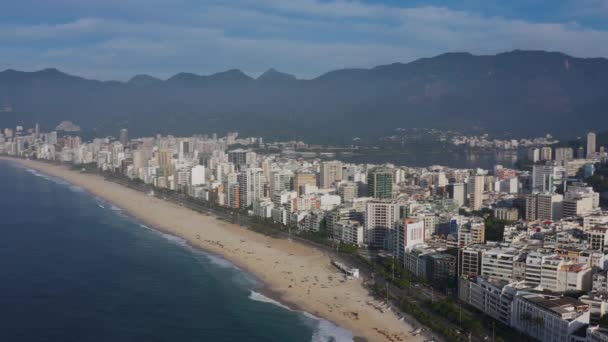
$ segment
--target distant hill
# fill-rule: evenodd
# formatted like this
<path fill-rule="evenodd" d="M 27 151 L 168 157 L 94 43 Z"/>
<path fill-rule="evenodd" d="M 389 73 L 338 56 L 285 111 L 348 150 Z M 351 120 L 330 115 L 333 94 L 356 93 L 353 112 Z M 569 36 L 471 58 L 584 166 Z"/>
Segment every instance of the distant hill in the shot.
<path fill-rule="evenodd" d="M 608 60 L 603 58 L 575 58 L 561 53 L 537 51 L 514 51 L 490 56 L 477 56 L 466 53 L 448 53 L 407 63 L 398 63 L 367 69 L 345 69 L 332 71 L 313 79 L 305 80 L 271 69 L 255 79 L 236 69 L 206 76 L 183 72 L 164 81 L 147 75 L 138 75 L 127 82 L 90 80 L 49 69 L 33 72 L 7 70 L 0 72 L 0 108 L 12 108 L 0 114 L 0 127 L 39 122 L 43 128 L 50 128 L 67 119 L 87 130 L 115 134 L 120 127 L 128 127 L 132 136 L 158 133 L 188 134 L 218 131 L 238 130 L 242 133 L 282 138 L 305 138 L 310 141 L 329 142 L 348 142 L 354 137 L 371 138 L 390 134 L 396 127 L 421 127 L 452 128 L 469 131 L 478 127 L 491 132 L 510 132 L 517 136 L 531 133 L 578 134 L 588 129 L 601 130 L 608 128 Z"/>
<path fill-rule="evenodd" d="M 163 82 L 162 80 L 149 75 L 141 74 L 140 74 L 131 78 L 128 82 L 128 84 L 138 86 L 142 86 L 157 85 Z"/>
<path fill-rule="evenodd" d="M 257 79 L 258 81 L 265 82 L 279 82 L 284 81 L 286 82 L 291 81 L 295 81 L 296 77 L 293 75 L 280 72 L 272 68 L 261 74 Z"/>
<path fill-rule="evenodd" d="M 59 131 L 68 132 L 80 132 L 81 130 L 81 128 L 70 121 L 62 121 L 60 124 L 55 127 L 55 130 Z"/>

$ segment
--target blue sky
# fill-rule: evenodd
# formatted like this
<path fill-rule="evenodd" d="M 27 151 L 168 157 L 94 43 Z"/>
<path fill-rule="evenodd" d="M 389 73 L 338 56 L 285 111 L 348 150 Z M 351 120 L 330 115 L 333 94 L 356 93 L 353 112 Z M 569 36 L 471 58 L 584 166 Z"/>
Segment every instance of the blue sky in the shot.
<path fill-rule="evenodd" d="M 396 62 L 406 62 L 447 52 L 466 51 L 478 54 L 490 54 L 517 49 L 539 49 L 565 52 L 578 57 L 608 57 L 608 0 L 401 0 L 207 0 L 0 0 L 0 69 L 36 70 L 51 67 L 91 78 L 124 80 L 139 72 L 165 78 L 181 71 L 208 74 L 233 68 L 238 68 L 254 76 L 271 67 L 305 78 L 314 77 L 333 69 L 348 67 L 369 67 Z"/>

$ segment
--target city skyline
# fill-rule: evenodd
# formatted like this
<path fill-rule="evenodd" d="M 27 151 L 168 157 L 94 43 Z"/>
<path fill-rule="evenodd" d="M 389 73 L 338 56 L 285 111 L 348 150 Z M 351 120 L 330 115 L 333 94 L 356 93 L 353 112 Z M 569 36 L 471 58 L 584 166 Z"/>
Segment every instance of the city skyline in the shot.
<path fill-rule="evenodd" d="M 493 341 L 608 342 L 608 0 L 54 0 L 22 0 L 3 3 L 0 18 L 0 243 L 1 284 L 0 340 L 157 341 L 470 342 Z"/>
<path fill-rule="evenodd" d="M 366 268 L 373 267 L 375 283 L 369 291 L 385 286 L 388 295 L 401 297 L 400 303 L 384 299 L 383 306 L 399 309 L 415 304 L 426 314 L 433 314 L 435 297 L 451 310 L 464 310 L 448 302 L 456 299 L 519 332 L 541 340 L 564 340 L 578 334 L 586 334 L 587 341 L 606 333 L 596 326 L 608 312 L 597 307 L 608 303 L 604 291 L 608 277 L 608 212 L 602 205 L 608 190 L 599 180 L 607 176 L 608 152 L 591 131 L 578 148 L 558 146 L 550 136 L 529 140 L 519 148 L 517 141 L 495 142 L 497 146 L 525 149 L 529 158 L 513 168 L 495 164 L 490 168 L 459 168 L 436 165 L 414 167 L 388 163 L 353 163 L 323 158 L 323 153 L 295 152 L 307 146 L 304 142 L 267 140 L 259 137 L 242 137 L 237 133 L 184 136 L 161 135 L 129 139 L 127 129 L 119 129 L 117 136 L 83 140 L 79 136 L 40 131 L 36 126 L 4 129 L 0 136 L 0 155 L 23 158 L 10 160 L 81 184 L 101 182 L 100 188 L 84 186 L 94 193 L 111 198 L 130 210 L 140 202 L 153 201 L 136 211 L 142 219 L 151 216 L 147 206 L 158 206 L 157 211 L 181 208 L 176 221 L 194 215 L 189 228 L 167 223 L 170 231 L 206 248 L 221 246 L 221 254 L 242 261 L 250 258 L 238 256 L 245 240 L 225 239 L 226 228 L 216 229 L 216 240 L 208 240 L 208 225 L 199 232 L 197 220 L 213 213 L 223 221 L 237 223 L 235 230 L 247 229 L 274 237 L 275 241 L 312 241 L 332 256 L 330 274 L 343 274 L 343 285 L 333 285 L 334 275 L 307 288 L 309 292 L 359 283 L 359 276 L 371 277 Z M 370 301 L 339 299 L 339 291 L 324 300 L 357 308 L 347 321 L 342 322 L 352 330 L 361 314 L 399 332 L 392 335 L 413 339 L 423 332 L 411 327 L 399 311 L 389 316 Z M 433 330 L 423 335 L 451 336 L 456 329 L 480 337 L 497 332 L 474 323 L 478 314 L 465 308 L 466 321 L 434 316 L 442 325 L 425 322 Z M 282 283 L 275 276 L 267 280 L 289 295 L 301 294 L 294 279 Z M 529 329 L 527 315 L 553 321 L 552 328 Z M 262 261 L 258 258 L 251 270 L 259 272 L 267 266 L 281 264 L 281 260 Z M 355 258 L 345 263 L 341 257 L 372 255 L 364 264 Z M 478 137 L 454 137 L 454 143 L 478 141 Z M 565 300 L 561 294 L 577 291 L 585 295 Z M 320 265 L 314 262 L 299 272 L 311 272 Z M 274 255 L 270 241 L 259 248 Z M 421 282 L 427 286 L 411 291 L 411 284 Z M 366 328 L 361 334 L 371 337 L 376 330 Z M 498 335 L 508 339 L 512 333 L 502 330 Z M 313 300 L 301 304 L 313 309 Z M 335 317 L 332 308 L 323 317 Z M 388 288 L 389 282 L 401 290 Z M 323 294 L 308 294 L 316 299 Z M 309 275 L 299 281 L 306 284 Z M 112 191 L 105 190 L 112 183 Z"/>

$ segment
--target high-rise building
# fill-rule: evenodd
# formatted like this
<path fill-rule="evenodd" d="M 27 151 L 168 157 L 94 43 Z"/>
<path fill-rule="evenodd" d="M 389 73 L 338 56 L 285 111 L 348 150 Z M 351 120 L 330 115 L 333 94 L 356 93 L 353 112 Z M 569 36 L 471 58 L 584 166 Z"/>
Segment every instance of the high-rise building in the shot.
<path fill-rule="evenodd" d="M 166 176 L 171 174 L 172 166 L 172 152 L 166 149 L 162 149 L 157 152 L 157 162 L 160 170 L 163 175 Z"/>
<path fill-rule="evenodd" d="M 545 146 L 541 148 L 541 154 L 540 152 L 541 160 L 547 161 L 552 160 L 552 148 L 549 146 Z"/>
<path fill-rule="evenodd" d="M 122 160 L 125 158 L 124 153 L 124 147 L 121 143 L 115 142 L 112 145 L 112 164 L 114 168 L 116 168 L 120 167 Z"/>
<path fill-rule="evenodd" d="M 540 159 L 540 149 L 536 148 L 532 148 L 528 150 L 528 160 L 534 163 L 538 162 Z"/>
<path fill-rule="evenodd" d="M 399 220 L 399 206 L 396 202 L 383 200 L 367 201 L 365 216 L 365 242 L 372 247 L 380 248 L 388 246 L 393 247 L 392 241 L 390 241 Z"/>
<path fill-rule="evenodd" d="M 498 207 L 494 209 L 494 217 L 499 220 L 513 221 L 517 221 L 519 217 L 518 218 L 519 213 L 517 209 L 518 208 Z"/>
<path fill-rule="evenodd" d="M 465 205 L 466 203 L 466 197 L 465 184 L 463 183 L 454 183 L 448 185 L 448 193 L 450 197 L 454 202 L 454 203 L 460 207 Z"/>
<path fill-rule="evenodd" d="M 226 204 L 231 208 L 238 209 L 242 208 L 241 199 L 242 198 L 240 192 L 241 188 L 238 182 L 236 183 L 227 183 L 226 186 Z"/>
<path fill-rule="evenodd" d="M 480 275 L 481 271 L 482 254 L 484 249 L 478 246 L 471 246 L 467 247 L 459 248 L 459 273 L 461 276 L 470 277 Z"/>
<path fill-rule="evenodd" d="M 241 208 L 245 208 L 252 204 L 252 199 L 250 191 L 250 174 L 247 172 L 241 172 L 237 174 L 237 182 L 239 186 L 239 194 L 240 198 L 239 200 Z"/>
<path fill-rule="evenodd" d="M 565 217 L 582 216 L 590 213 L 598 207 L 599 207 L 599 193 L 593 191 L 593 187 L 589 187 L 584 184 L 574 184 L 569 186 L 564 195 L 563 208 L 563 216 Z"/>
<path fill-rule="evenodd" d="M 56 131 L 52 131 L 46 135 L 46 141 L 47 143 L 52 145 L 57 144 L 57 133 Z M 12 130 L 11 132 L 11 137 L 12 135 Z"/>
<path fill-rule="evenodd" d="M 459 222 L 457 234 L 458 234 L 458 245 L 462 247 L 467 246 L 474 244 L 485 243 L 485 225 L 483 221 L 471 220 L 466 219 L 461 222 Z"/>
<path fill-rule="evenodd" d="M 542 220 L 556 221 L 562 218 L 563 206 L 563 196 L 559 194 L 547 193 L 532 193 L 526 199 L 526 217 L 527 221 Z"/>
<path fill-rule="evenodd" d="M 249 151 L 242 149 L 235 149 L 237 150 L 228 151 L 228 158 L 229 162 L 233 163 L 237 168 L 241 168 L 246 165 L 247 165 L 247 152 Z"/>
<path fill-rule="evenodd" d="M 551 192 L 555 191 L 555 188 L 565 180 L 566 176 L 566 168 L 562 166 L 548 165 L 534 165 L 532 173 L 532 191 L 543 192 Z"/>
<path fill-rule="evenodd" d="M 191 170 L 191 176 L 190 183 L 193 187 L 194 186 L 202 185 L 206 183 L 205 166 L 201 165 L 195 165 Z"/>
<path fill-rule="evenodd" d="M 144 158 L 144 154 L 142 150 L 136 150 L 132 152 L 133 162 L 133 167 L 137 170 L 145 166 Z"/>
<path fill-rule="evenodd" d="M 416 244 L 424 243 L 425 235 L 424 222 L 420 220 L 404 219 L 397 226 L 395 232 L 395 243 L 394 254 L 401 263 L 404 264 L 405 252 Z"/>
<path fill-rule="evenodd" d="M 342 162 L 338 161 L 326 161 L 321 163 L 320 174 L 320 180 L 319 178 L 320 187 L 324 189 L 331 187 L 333 183 L 337 182 L 342 180 L 342 170 L 343 166 Z"/>
<path fill-rule="evenodd" d="M 190 142 L 187 140 L 181 140 L 179 144 L 179 157 L 182 158 L 186 158 L 190 156 L 191 149 L 190 146 Z"/>
<path fill-rule="evenodd" d="M 297 172 L 294 176 L 294 191 L 297 191 L 299 195 L 301 195 L 305 193 L 305 188 L 307 185 L 310 186 L 316 186 L 317 184 L 316 174 L 309 172 Z"/>
<path fill-rule="evenodd" d="M 340 195 L 342 203 L 348 203 L 352 202 L 353 199 L 358 197 L 358 187 L 356 183 L 354 182 L 344 182 L 339 185 L 338 194 Z"/>
<path fill-rule="evenodd" d="M 469 201 L 468 205 L 471 209 L 476 210 L 481 210 L 483 202 L 484 182 L 484 175 L 475 175 L 469 179 L 468 187 Z"/>
<path fill-rule="evenodd" d="M 129 140 L 128 139 L 128 130 L 125 128 L 124 128 L 120 130 L 119 139 L 122 145 L 126 146 L 127 145 Z"/>
<path fill-rule="evenodd" d="M 586 149 L 587 154 L 587 158 L 592 158 L 595 156 L 596 152 L 596 134 L 590 131 L 587 135 L 587 151 Z"/>
<path fill-rule="evenodd" d="M 246 170 L 247 176 L 248 185 L 247 190 L 247 195 L 245 199 L 244 203 L 248 206 L 252 205 L 253 201 L 260 199 L 264 197 L 264 190 L 266 183 L 266 179 L 262 168 L 250 168 Z"/>
<path fill-rule="evenodd" d="M 481 274 L 486 277 L 491 277 L 497 279 L 502 279 L 510 282 L 514 281 L 514 268 L 517 262 L 522 256 L 518 250 L 513 248 L 503 248 L 500 247 L 491 249 L 482 252 Z"/>
<path fill-rule="evenodd" d="M 555 151 L 555 160 L 558 161 L 566 161 L 570 160 L 574 158 L 574 152 L 572 148 L 568 147 L 562 147 L 560 148 L 556 148 Z"/>
<path fill-rule="evenodd" d="M 579 146 L 576 152 L 576 157 L 577 159 L 581 159 L 585 158 L 585 151 L 583 146 Z"/>
<path fill-rule="evenodd" d="M 379 199 L 392 199 L 393 196 L 392 191 L 393 177 L 393 173 L 391 169 L 379 167 L 373 169 L 368 172 L 368 179 L 367 183 L 368 191 L 368 196 Z"/>
<path fill-rule="evenodd" d="M 291 190 L 293 181 L 294 175 L 291 171 L 285 170 L 287 171 L 276 171 L 271 174 L 270 183 L 270 188 L 271 196 L 275 194 L 285 190 Z"/>

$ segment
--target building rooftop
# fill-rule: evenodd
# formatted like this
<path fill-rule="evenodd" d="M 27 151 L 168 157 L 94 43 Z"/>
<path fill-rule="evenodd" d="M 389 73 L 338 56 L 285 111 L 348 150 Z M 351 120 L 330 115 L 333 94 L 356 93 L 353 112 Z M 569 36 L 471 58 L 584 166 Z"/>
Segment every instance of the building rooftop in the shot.
<path fill-rule="evenodd" d="M 523 297 L 541 307 L 548 310 L 560 315 L 574 312 L 581 311 L 581 308 L 588 308 L 587 304 L 584 303 L 576 299 L 569 297 L 561 297 L 547 296 L 536 294 L 528 295 Z"/>

